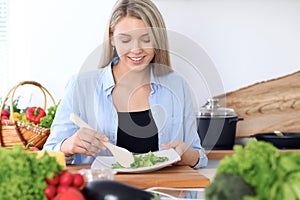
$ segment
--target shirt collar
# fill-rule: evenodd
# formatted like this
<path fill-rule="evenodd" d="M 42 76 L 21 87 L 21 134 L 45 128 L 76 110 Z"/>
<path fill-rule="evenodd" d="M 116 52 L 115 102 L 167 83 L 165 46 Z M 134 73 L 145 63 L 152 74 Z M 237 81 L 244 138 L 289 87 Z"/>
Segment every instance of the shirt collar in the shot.
<path fill-rule="evenodd" d="M 152 62 L 150 65 L 150 82 L 151 90 L 152 88 L 151 94 L 155 93 L 158 87 L 159 83 L 156 76 L 154 74 L 154 66 Z"/>
<path fill-rule="evenodd" d="M 117 60 L 115 59 L 113 59 L 111 63 L 108 66 L 104 67 L 104 74 L 103 79 L 104 77 L 103 85 L 103 89 L 104 91 L 108 91 L 110 94 L 115 85 L 114 78 L 112 72 L 112 67 L 116 64 Z M 152 90 L 151 93 L 152 95 L 157 90 L 159 83 L 156 76 L 154 74 L 154 66 L 151 62 L 150 67 L 150 85 Z"/>
<path fill-rule="evenodd" d="M 108 66 L 104 67 L 103 82 L 103 90 L 105 91 L 109 91 L 111 94 L 111 90 L 115 87 L 115 84 L 112 72 L 113 62 L 111 62 Z"/>

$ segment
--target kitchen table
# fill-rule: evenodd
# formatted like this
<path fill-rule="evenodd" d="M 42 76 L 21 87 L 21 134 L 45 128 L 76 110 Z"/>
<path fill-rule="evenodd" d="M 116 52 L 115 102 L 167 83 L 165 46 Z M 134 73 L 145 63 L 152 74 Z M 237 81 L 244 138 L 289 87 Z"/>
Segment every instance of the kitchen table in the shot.
<path fill-rule="evenodd" d="M 201 174 L 201 170 L 195 170 L 187 166 L 170 166 L 153 172 L 132 174 L 126 173 L 118 173 L 114 176 L 114 180 L 140 188 L 162 187 L 173 188 L 203 188 L 207 187 L 210 183 L 210 179 L 205 176 Z M 68 165 L 66 169 L 72 172 L 75 172 L 81 169 L 87 169 L 91 168 L 89 164 L 82 164 L 80 165 Z"/>

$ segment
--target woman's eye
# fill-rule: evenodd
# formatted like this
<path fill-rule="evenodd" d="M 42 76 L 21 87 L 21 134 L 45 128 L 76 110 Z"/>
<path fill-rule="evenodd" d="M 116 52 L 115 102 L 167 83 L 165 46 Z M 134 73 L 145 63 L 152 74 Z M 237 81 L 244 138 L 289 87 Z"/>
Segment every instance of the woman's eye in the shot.
<path fill-rule="evenodd" d="M 142 39 L 142 42 L 146 43 L 150 43 L 150 39 Z"/>
<path fill-rule="evenodd" d="M 129 40 L 121 40 L 122 43 L 129 43 L 131 41 Z"/>
<path fill-rule="evenodd" d="M 125 44 L 130 42 L 131 40 L 131 38 L 127 36 L 119 36 L 118 38 L 120 42 Z"/>
<path fill-rule="evenodd" d="M 151 41 L 150 42 L 150 37 L 148 36 L 143 36 L 145 37 L 141 37 L 141 41 L 145 43 L 150 43 Z"/>

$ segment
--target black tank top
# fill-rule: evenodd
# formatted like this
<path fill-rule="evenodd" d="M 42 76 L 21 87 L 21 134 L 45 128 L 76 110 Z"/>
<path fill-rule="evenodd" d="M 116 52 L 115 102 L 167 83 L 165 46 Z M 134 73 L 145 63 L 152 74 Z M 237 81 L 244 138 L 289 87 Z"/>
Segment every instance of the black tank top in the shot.
<path fill-rule="evenodd" d="M 150 151 L 158 151 L 158 131 L 150 110 L 134 112 L 118 112 L 118 123 L 117 142 L 117 146 L 123 147 L 134 153 L 146 153 Z"/>

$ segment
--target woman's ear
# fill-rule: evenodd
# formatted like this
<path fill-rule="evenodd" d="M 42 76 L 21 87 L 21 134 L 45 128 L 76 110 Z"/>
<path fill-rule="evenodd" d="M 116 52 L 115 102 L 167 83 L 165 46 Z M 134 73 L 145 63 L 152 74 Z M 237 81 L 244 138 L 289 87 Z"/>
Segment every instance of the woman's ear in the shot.
<path fill-rule="evenodd" d="M 109 37 L 111 46 L 113 46 L 114 48 L 115 44 L 114 41 L 113 36 L 111 33 Z"/>

